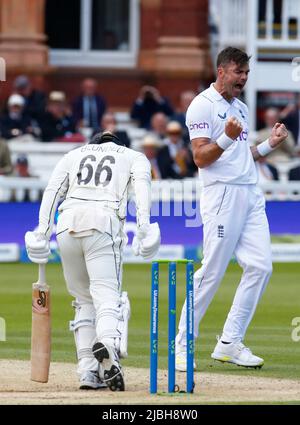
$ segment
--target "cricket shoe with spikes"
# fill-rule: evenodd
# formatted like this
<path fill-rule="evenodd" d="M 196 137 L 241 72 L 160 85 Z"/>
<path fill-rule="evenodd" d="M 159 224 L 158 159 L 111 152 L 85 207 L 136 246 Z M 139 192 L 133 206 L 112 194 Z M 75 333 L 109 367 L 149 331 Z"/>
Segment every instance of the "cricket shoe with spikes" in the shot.
<path fill-rule="evenodd" d="M 119 358 L 117 354 L 113 348 L 100 342 L 96 342 L 93 346 L 92 350 L 95 357 L 101 365 L 101 377 L 103 382 L 107 384 L 111 391 L 124 391 L 125 389 L 124 375 L 123 374 L 122 368 L 119 362 Z"/>
<path fill-rule="evenodd" d="M 105 383 L 100 379 L 98 371 L 86 371 L 81 375 L 80 380 L 80 385 L 79 389 L 86 390 L 92 390 L 103 389 L 107 388 L 107 384 Z"/>
<path fill-rule="evenodd" d="M 213 353 L 210 355 L 213 359 L 224 363 L 225 362 L 234 364 L 248 368 L 260 368 L 264 365 L 264 360 L 257 356 L 252 354 L 251 350 L 247 347 L 241 342 L 235 343 L 224 343 L 219 339 L 217 343 Z"/>

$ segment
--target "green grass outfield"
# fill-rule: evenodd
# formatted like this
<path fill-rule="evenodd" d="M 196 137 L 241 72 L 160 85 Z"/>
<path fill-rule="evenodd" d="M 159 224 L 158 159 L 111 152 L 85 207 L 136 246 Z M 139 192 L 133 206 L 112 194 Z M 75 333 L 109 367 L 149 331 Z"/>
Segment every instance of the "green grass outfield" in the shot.
<path fill-rule="evenodd" d="M 196 358 L 198 370 L 234 374 L 252 375 L 296 379 L 300 379 L 300 342 L 294 342 L 291 335 L 293 328 L 291 322 L 294 317 L 300 317 L 300 264 L 285 264 L 274 264 L 274 272 L 269 285 L 259 305 L 254 318 L 248 330 L 245 342 L 256 354 L 265 357 L 265 366 L 260 370 L 247 370 L 231 365 L 224 365 L 211 361 L 210 356 L 216 342 L 215 337 L 220 333 L 232 301 L 236 287 L 241 275 L 241 269 L 235 264 L 231 264 L 221 285 L 200 327 L 200 336 L 196 344 Z M 31 310 L 31 283 L 35 281 L 37 276 L 37 267 L 32 264 L 0 264 L 0 317 L 5 318 L 7 330 L 5 343 L 0 341 L 0 358 L 29 359 L 30 345 Z M 150 286 L 151 282 L 150 265 L 125 265 L 123 289 L 128 291 L 132 308 L 132 314 L 129 326 L 129 358 L 123 361 L 124 366 L 149 367 L 149 348 Z M 60 265 L 47 265 L 47 278 L 52 290 L 52 324 L 53 332 L 52 361 L 76 361 L 73 336 L 69 329 L 68 321 L 74 317 L 71 305 L 71 297 L 67 294 Z M 161 275 L 159 330 L 159 368 L 167 368 L 167 277 L 166 266 L 163 265 Z M 185 290 L 184 267 L 179 265 L 177 278 L 178 288 L 177 311 L 179 316 Z"/>

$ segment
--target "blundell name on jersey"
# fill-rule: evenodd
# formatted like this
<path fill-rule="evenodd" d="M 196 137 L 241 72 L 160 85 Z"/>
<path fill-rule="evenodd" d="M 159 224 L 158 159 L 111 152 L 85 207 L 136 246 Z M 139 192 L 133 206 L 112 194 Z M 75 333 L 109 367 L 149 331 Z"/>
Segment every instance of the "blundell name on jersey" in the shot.
<path fill-rule="evenodd" d="M 112 143 L 105 143 L 107 144 L 100 145 L 94 144 L 90 144 L 86 145 L 81 148 L 81 152 L 91 151 L 96 152 L 112 152 L 124 153 L 126 148 L 123 146 L 119 146 Z"/>

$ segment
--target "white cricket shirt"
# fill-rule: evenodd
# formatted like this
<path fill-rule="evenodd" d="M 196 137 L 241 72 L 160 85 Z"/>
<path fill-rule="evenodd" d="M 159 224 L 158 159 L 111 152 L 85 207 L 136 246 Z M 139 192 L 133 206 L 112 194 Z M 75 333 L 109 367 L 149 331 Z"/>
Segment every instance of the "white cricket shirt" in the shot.
<path fill-rule="evenodd" d="M 129 185 L 133 187 L 137 212 L 137 224 L 149 223 L 151 200 L 151 182 L 150 163 L 144 154 L 113 143 L 109 142 L 101 144 L 87 144 L 68 153 L 59 161 L 52 174 L 42 199 L 39 217 L 39 231 L 49 236 L 53 223 L 53 217 L 60 198 L 66 197 L 59 208 L 61 215 L 57 229 L 59 233 L 67 228 L 71 231 L 78 232 L 83 232 L 93 229 L 109 232 L 111 217 L 115 217 L 119 220 L 125 220 Z"/>
<path fill-rule="evenodd" d="M 238 139 L 212 164 L 204 168 L 199 169 L 199 175 L 204 186 L 208 186 L 218 182 L 233 184 L 257 184 L 257 173 L 255 165 L 248 140 L 249 129 L 248 124 L 248 109 L 246 105 L 238 99 L 234 98 L 231 103 L 225 100 L 221 94 L 212 85 L 193 99 L 187 111 L 186 118 L 186 124 L 189 130 L 190 140 L 202 137 L 211 139 L 211 143 L 215 143 L 218 138 L 222 135 L 225 129 L 225 123 L 229 117 L 235 117 L 242 123 L 243 129 Z"/>

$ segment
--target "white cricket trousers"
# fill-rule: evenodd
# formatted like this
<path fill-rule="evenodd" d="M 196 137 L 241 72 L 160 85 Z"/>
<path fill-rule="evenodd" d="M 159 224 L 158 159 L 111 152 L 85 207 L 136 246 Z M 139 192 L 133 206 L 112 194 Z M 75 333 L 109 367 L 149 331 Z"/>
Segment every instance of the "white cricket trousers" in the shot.
<path fill-rule="evenodd" d="M 272 272 L 271 249 L 269 228 L 265 210 L 265 201 L 261 190 L 255 185 L 227 185 L 220 182 L 202 189 L 200 201 L 200 206 L 203 223 L 203 256 L 202 267 L 194 273 L 194 337 L 198 337 L 199 324 L 220 284 L 229 262 L 234 253 L 243 271 L 242 277 L 234 297 L 233 303 L 224 326 L 221 340 L 229 342 L 237 342 L 242 341 L 260 299 L 265 289 Z M 179 326 L 179 331 L 175 341 L 177 345 L 186 346 L 186 302 L 182 310 Z"/>
<path fill-rule="evenodd" d="M 68 291 L 76 299 L 77 315 L 75 313 L 75 320 L 80 328 L 80 336 L 76 343 L 78 351 L 82 353 L 79 357 L 78 371 L 79 375 L 85 370 L 97 370 L 97 361 L 91 354 L 91 347 L 97 338 L 102 340 L 109 337 L 114 338 L 120 335 L 117 331 L 119 320 L 120 297 L 122 277 L 122 240 L 119 236 L 112 239 L 111 235 L 94 230 L 92 235 L 83 237 L 74 237 L 67 231 L 57 235 L 57 241 L 59 246 L 64 275 Z M 93 327 L 89 326 L 81 327 L 80 322 L 89 324 L 95 322 Z"/>

